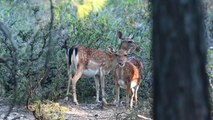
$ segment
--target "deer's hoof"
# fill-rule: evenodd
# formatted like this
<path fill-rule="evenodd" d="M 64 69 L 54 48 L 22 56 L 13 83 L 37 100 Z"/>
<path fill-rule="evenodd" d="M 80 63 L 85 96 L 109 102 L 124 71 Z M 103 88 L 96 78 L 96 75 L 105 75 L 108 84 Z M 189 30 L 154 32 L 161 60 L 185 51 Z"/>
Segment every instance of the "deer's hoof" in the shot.
<path fill-rule="evenodd" d="M 115 99 L 113 102 L 113 105 L 116 105 L 117 103 L 117 101 Z"/>
<path fill-rule="evenodd" d="M 72 102 L 76 105 L 78 105 L 80 104 L 76 101 Z"/>
<path fill-rule="evenodd" d="M 65 103 L 66 102 L 68 101 L 68 97 L 67 95 L 64 99 Z"/>
<path fill-rule="evenodd" d="M 96 100 L 96 103 L 101 103 L 101 101 L 100 100 Z"/>
<path fill-rule="evenodd" d="M 102 101 L 104 105 L 107 105 L 108 104 L 106 100 L 107 99 L 103 99 Z"/>

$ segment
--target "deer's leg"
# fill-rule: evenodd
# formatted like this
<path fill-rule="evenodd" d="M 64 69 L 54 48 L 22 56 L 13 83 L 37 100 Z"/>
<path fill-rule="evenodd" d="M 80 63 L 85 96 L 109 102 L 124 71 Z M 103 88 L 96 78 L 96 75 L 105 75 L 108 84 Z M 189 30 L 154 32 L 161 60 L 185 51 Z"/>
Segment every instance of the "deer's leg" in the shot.
<path fill-rule="evenodd" d="M 71 65 L 70 67 L 69 63 L 67 63 L 68 77 L 68 82 L 67 89 L 66 96 L 64 100 L 67 101 L 68 101 L 68 98 L 70 87 L 72 77 L 71 70 Z"/>
<path fill-rule="evenodd" d="M 120 88 L 118 84 L 118 80 L 116 76 L 116 71 L 113 71 L 112 76 L 112 78 L 115 84 L 114 88 L 115 92 L 114 102 L 113 102 L 115 106 L 116 104 L 116 107 L 118 107 L 120 102 L 119 103 L 120 99 L 119 101 L 120 95 Z"/>
<path fill-rule="evenodd" d="M 99 98 L 101 97 L 99 96 L 100 90 L 100 81 L 99 83 L 100 79 L 100 76 L 97 75 L 93 78 L 95 79 L 96 89 L 96 102 L 99 103 L 100 102 Z"/>
<path fill-rule="evenodd" d="M 131 94 L 130 103 L 130 109 L 132 109 L 133 105 L 133 100 L 135 96 L 135 88 L 133 88 L 135 87 L 131 88 L 130 96 Z"/>
<path fill-rule="evenodd" d="M 138 93 L 139 85 L 137 85 L 135 91 L 134 97 L 136 106 L 137 106 L 138 102 L 138 96 L 136 95 L 138 95 L 137 91 Z"/>
<path fill-rule="evenodd" d="M 126 107 L 127 109 L 130 105 L 130 101 L 129 98 L 130 100 L 130 95 L 132 95 L 131 92 L 132 92 L 130 87 L 131 86 L 127 85 L 126 92 Z"/>
<path fill-rule="evenodd" d="M 76 84 L 78 80 L 79 80 L 83 73 L 84 67 L 80 65 L 76 71 L 76 72 L 72 79 L 72 83 L 73 97 L 73 101 L 77 106 L 78 104 L 76 92 Z"/>
<path fill-rule="evenodd" d="M 115 101 L 116 100 L 115 102 L 117 108 L 118 107 L 120 103 L 120 88 L 117 82 L 116 83 L 115 87 L 116 91 Z"/>
<path fill-rule="evenodd" d="M 66 94 L 65 101 L 68 101 L 68 97 L 70 88 L 71 80 L 72 80 L 72 76 L 70 75 L 68 75 L 69 79 L 68 81 L 67 90 Z"/>
<path fill-rule="evenodd" d="M 105 90 L 105 74 L 103 70 L 100 70 L 100 76 L 101 88 L 102 98 L 102 102 L 105 104 L 107 104 L 107 102 L 105 98 L 106 97 Z"/>
<path fill-rule="evenodd" d="M 126 96 L 126 108 L 130 107 L 129 106 L 129 93 L 127 89 Z"/>

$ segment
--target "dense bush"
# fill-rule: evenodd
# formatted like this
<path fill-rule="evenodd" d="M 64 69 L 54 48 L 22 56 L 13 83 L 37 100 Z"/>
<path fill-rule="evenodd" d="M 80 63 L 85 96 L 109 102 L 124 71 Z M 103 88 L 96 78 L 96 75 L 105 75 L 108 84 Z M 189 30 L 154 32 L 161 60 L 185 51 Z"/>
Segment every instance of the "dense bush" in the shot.
<path fill-rule="evenodd" d="M 68 81 L 67 73 L 65 51 L 62 47 L 64 43 L 64 41 L 68 39 L 68 45 L 70 46 L 77 44 L 81 44 L 87 47 L 106 50 L 108 46 L 118 47 L 118 40 L 116 37 L 116 32 L 121 30 L 126 37 L 131 34 L 135 35 L 134 40 L 142 47 L 142 53 L 137 53 L 134 55 L 142 60 L 145 66 L 144 78 L 140 92 L 140 101 L 143 97 L 144 100 L 150 98 L 151 88 L 150 90 L 151 85 L 150 42 L 151 25 L 149 4 L 147 0 L 137 1 L 132 0 L 128 1 L 123 0 L 121 1 L 107 1 L 107 2 L 100 12 L 91 12 L 89 15 L 82 19 L 79 18 L 76 13 L 76 7 L 72 5 L 71 1 L 67 0 L 64 0 L 59 2 L 54 2 L 54 19 L 52 39 L 52 47 L 50 59 L 50 71 L 46 80 L 42 81 L 37 87 L 33 93 L 32 100 L 45 99 L 55 100 L 64 97 L 67 85 L 67 79 Z M 0 6 L 2 8 L 0 15 L 0 19 L 9 30 L 12 35 L 12 39 L 16 47 L 18 63 L 16 64 L 17 70 L 16 78 L 17 80 L 17 102 L 25 103 L 26 101 L 29 90 L 29 85 L 36 86 L 37 82 L 41 79 L 45 71 L 44 67 L 47 49 L 47 43 L 49 39 L 50 16 L 49 1 L 24 1 L 26 0 L 18 1 L 7 1 L 5 0 L 0 2 Z M 85 100 L 93 101 L 95 96 L 95 87 L 93 79 L 81 79 L 77 86 L 78 97 L 81 102 L 88 102 Z M 0 69 L 1 82 L 6 90 L 4 96 L 8 98 L 12 97 L 14 81 L 11 78 L 12 76 L 9 71 L 4 65 Z M 5 39 L 5 38 L 1 32 L 1 41 L 5 41 L 0 43 L 1 57 L 8 59 L 13 58 L 8 47 L 11 43 Z M 108 99 L 111 101 L 113 97 L 113 93 L 112 91 L 114 84 L 109 74 L 106 79 L 106 90 L 108 94 Z M 8 61 L 9 66 L 13 61 Z"/>

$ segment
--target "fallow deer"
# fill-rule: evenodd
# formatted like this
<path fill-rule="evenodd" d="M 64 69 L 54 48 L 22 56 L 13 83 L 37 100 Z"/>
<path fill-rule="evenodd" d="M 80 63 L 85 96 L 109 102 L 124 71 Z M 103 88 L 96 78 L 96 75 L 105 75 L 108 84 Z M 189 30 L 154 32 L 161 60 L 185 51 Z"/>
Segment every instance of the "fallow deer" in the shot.
<path fill-rule="evenodd" d="M 125 51 L 130 50 L 128 47 L 129 44 L 134 43 L 136 46 L 136 44 L 133 40 L 133 36 L 127 37 L 123 37 L 122 32 L 118 31 L 117 33 L 117 37 L 121 40 L 121 42 L 119 46 L 119 50 L 121 50 Z M 136 66 L 137 66 L 140 71 L 141 75 L 143 72 L 143 68 L 144 70 L 143 65 L 143 64 L 139 59 L 132 56 L 131 58 L 128 58 L 128 61 L 132 63 Z M 138 45 L 135 50 L 135 51 L 139 52 L 140 51 L 140 47 Z"/>
<path fill-rule="evenodd" d="M 131 39 L 125 38 L 122 36 L 122 32 L 118 31 L 120 32 L 117 32 L 117 34 L 118 38 L 122 41 L 119 47 L 120 52 L 121 50 L 126 51 L 126 47 L 128 46 L 128 43 L 132 43 L 132 42 L 136 44 L 133 40 L 133 36 L 132 35 Z M 141 76 L 142 79 L 143 70 L 144 70 L 143 62 L 141 61 L 137 58 L 133 56 L 130 57 L 128 57 L 128 62 L 132 63 L 135 67 L 136 66 L 139 71 L 139 73 Z M 140 47 L 136 47 L 136 50 L 134 50 L 138 52 L 140 51 Z M 116 102 L 117 96 L 115 99 L 115 104 Z M 113 71 L 114 73 L 116 72 L 114 71 Z M 137 98 L 137 96 L 135 97 Z M 135 100 L 137 101 L 137 99 Z"/>
<path fill-rule="evenodd" d="M 105 75 L 109 73 L 112 70 L 116 63 L 116 60 L 113 54 L 108 53 L 100 50 L 87 48 L 79 45 L 77 45 L 67 50 L 68 56 L 68 72 L 69 78 L 67 90 L 67 95 L 65 99 L 66 101 L 68 98 L 70 84 L 72 81 L 73 103 L 78 104 L 76 92 L 76 84 L 78 80 L 82 77 L 92 77 L 95 79 L 96 89 L 96 102 L 99 102 L 100 83 L 99 82 L 100 80 L 101 84 L 102 102 L 107 103 L 105 97 L 105 84 L 104 80 Z M 125 39 L 131 40 L 131 37 L 125 37 L 127 38 L 122 38 L 123 40 L 120 46 L 122 46 L 124 51 L 128 51 L 131 49 L 136 50 L 138 46 L 132 41 L 133 42 L 128 42 Z M 72 78 L 72 72 L 74 72 L 74 76 Z"/>
<path fill-rule="evenodd" d="M 140 69 L 127 59 L 129 58 L 126 56 L 132 52 L 130 51 L 119 50 L 118 52 L 110 51 L 113 52 L 114 52 L 116 57 L 117 63 L 118 63 L 113 71 L 113 79 L 115 83 L 116 94 L 115 99 L 116 100 L 115 103 L 117 107 L 119 105 L 120 93 L 120 88 L 126 89 L 126 106 L 129 106 L 130 103 L 130 109 L 132 109 L 133 105 L 133 98 L 135 101 L 137 105 L 137 92 L 139 88 L 141 81 L 141 74 Z M 129 100 L 130 97 L 130 102 Z M 139 61 L 138 59 L 137 61 Z M 138 64 L 137 62 L 136 64 Z"/>

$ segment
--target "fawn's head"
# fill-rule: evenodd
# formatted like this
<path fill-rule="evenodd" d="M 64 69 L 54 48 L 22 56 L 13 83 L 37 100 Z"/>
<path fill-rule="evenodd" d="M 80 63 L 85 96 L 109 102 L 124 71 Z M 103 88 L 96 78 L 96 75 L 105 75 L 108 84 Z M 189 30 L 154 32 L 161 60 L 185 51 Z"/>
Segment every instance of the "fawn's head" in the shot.
<path fill-rule="evenodd" d="M 114 56 L 116 60 L 116 62 L 120 67 L 124 67 L 126 63 L 128 60 L 128 55 L 132 54 L 135 50 L 136 49 L 132 48 L 127 51 L 120 49 L 122 50 L 119 50 L 115 51 L 114 48 L 110 47 L 108 48 L 109 50 Z"/>

